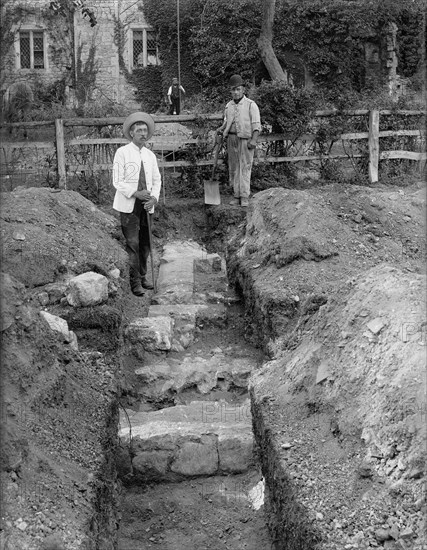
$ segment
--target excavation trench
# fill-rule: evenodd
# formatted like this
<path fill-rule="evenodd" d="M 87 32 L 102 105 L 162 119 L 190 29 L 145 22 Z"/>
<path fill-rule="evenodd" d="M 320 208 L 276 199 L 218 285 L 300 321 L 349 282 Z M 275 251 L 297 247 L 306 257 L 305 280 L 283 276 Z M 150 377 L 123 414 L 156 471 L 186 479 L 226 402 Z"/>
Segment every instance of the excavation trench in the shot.
<path fill-rule="evenodd" d="M 194 241 L 173 241 L 164 246 L 160 263 L 157 294 L 152 296 L 147 316 L 131 320 L 125 331 L 125 366 L 135 372 L 136 383 L 133 403 L 121 407 L 119 434 L 120 443 L 119 476 L 123 484 L 119 538 L 119 550 L 154 548 L 179 550 L 195 548 L 259 549 L 271 547 L 264 514 L 264 483 L 257 459 L 256 447 L 252 431 L 251 407 L 248 392 L 248 382 L 251 372 L 262 364 L 263 354 L 244 339 L 243 306 L 240 299 L 228 285 L 224 260 L 217 254 L 209 254 Z"/>

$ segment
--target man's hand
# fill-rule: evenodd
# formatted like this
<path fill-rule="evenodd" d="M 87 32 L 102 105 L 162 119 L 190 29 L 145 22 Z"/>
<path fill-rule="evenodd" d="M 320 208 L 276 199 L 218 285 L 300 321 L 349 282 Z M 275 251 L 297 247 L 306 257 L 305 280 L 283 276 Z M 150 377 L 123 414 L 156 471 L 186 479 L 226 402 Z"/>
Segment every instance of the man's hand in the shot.
<path fill-rule="evenodd" d="M 144 207 L 144 209 L 147 211 L 151 210 L 157 203 L 158 202 L 156 198 L 152 196 L 145 202 Z"/>
<path fill-rule="evenodd" d="M 137 191 L 132 195 L 136 198 L 140 200 L 145 203 L 147 201 L 151 198 L 151 197 L 150 193 L 146 190 L 139 190 L 141 191 Z"/>
<path fill-rule="evenodd" d="M 247 145 L 248 149 L 255 149 L 256 147 L 256 140 L 250 139 L 252 140 L 249 140 Z"/>

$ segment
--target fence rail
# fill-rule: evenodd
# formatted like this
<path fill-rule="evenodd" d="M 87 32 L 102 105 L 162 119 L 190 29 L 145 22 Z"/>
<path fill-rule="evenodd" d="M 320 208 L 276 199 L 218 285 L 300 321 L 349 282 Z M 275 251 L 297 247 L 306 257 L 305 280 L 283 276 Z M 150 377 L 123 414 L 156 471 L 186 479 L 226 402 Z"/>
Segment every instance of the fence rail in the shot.
<path fill-rule="evenodd" d="M 18 127 L 22 129 L 49 128 L 54 129 L 55 137 L 54 141 L 25 141 L 2 143 L 0 149 L 2 173 L 7 175 L 15 151 L 25 152 L 31 150 L 46 152 L 55 158 L 55 170 L 59 180 L 59 187 L 65 188 L 67 184 L 67 176 L 71 171 L 84 170 L 91 155 L 90 168 L 95 169 L 112 169 L 113 149 L 128 142 L 123 137 L 67 139 L 65 129 L 84 127 L 116 127 L 123 124 L 125 117 L 112 118 L 95 118 L 57 119 L 53 121 L 37 121 L 3 124 L 2 127 L 9 128 Z M 425 116 L 426 111 L 395 110 L 361 110 L 342 111 L 328 110 L 316 111 L 313 115 L 313 119 L 341 116 L 367 117 L 368 131 L 345 133 L 330 137 L 330 144 L 338 142 L 343 144 L 354 141 L 367 140 L 368 153 L 352 152 L 350 157 L 357 158 L 368 157 L 368 172 L 370 183 L 378 182 L 379 161 L 391 159 L 403 159 L 421 162 L 420 168 L 424 169 L 427 158 L 425 139 L 426 131 L 420 129 L 380 130 L 380 115 L 399 115 L 404 117 Z M 269 163 L 312 161 L 320 161 L 349 158 L 349 154 L 345 152 L 334 153 L 331 149 L 316 152 L 317 134 L 307 134 L 296 136 L 285 134 L 260 134 L 258 141 L 259 145 L 267 147 L 266 154 L 259 156 L 259 161 Z M 149 146 L 160 155 L 159 165 L 162 169 L 191 166 L 210 166 L 213 162 L 212 158 L 201 159 L 194 162 L 186 160 L 175 160 L 174 153 L 193 144 L 208 145 L 206 140 L 179 135 L 171 136 L 155 136 L 149 141 Z M 395 150 L 380 150 L 380 139 L 388 137 L 413 137 L 418 139 L 420 146 L 419 151 Z M 200 121 L 222 122 L 222 114 L 203 115 L 153 116 L 156 123 L 188 123 Z M 298 145 L 300 149 L 294 147 L 294 154 L 288 154 L 289 148 L 285 148 L 285 155 L 272 155 L 268 145 L 275 143 Z M 79 154 L 76 148 L 86 148 L 86 161 L 77 162 L 69 156 Z M 165 153 L 172 153 L 173 160 L 165 160 Z"/>

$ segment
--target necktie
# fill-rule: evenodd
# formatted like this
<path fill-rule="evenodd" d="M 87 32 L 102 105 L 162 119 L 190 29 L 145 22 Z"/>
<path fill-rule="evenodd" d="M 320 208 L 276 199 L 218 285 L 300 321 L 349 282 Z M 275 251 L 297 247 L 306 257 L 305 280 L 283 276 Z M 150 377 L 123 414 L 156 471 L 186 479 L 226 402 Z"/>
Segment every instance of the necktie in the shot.
<path fill-rule="evenodd" d="M 141 161 L 141 165 L 138 183 L 138 191 L 147 189 L 146 182 L 144 166 L 142 160 Z"/>

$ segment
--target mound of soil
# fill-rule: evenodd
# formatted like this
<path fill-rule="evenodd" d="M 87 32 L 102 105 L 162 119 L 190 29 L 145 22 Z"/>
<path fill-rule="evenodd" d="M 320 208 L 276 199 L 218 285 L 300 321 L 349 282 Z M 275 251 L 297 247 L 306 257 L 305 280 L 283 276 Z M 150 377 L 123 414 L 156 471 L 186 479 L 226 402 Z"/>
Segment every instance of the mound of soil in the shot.
<path fill-rule="evenodd" d="M 425 435 L 423 427 L 425 412 L 425 311 L 423 305 L 426 278 L 423 273 L 424 191 L 418 186 L 398 191 L 384 189 L 340 188 L 333 187 L 303 191 L 272 189 L 256 194 L 249 211 L 246 224 L 229 244 L 229 274 L 244 296 L 247 323 L 251 328 L 250 337 L 264 347 L 272 360 L 253 376 L 251 387 L 255 434 L 262 450 L 260 454 L 267 485 L 271 530 L 287 549 L 306 548 L 421 548 L 426 543 L 423 516 L 426 510 L 423 499 Z"/>
<path fill-rule="evenodd" d="M 94 271 L 105 274 L 116 267 L 124 273 L 127 257 L 119 240 L 122 234 L 116 218 L 104 213 L 91 202 L 75 191 L 52 192 L 49 188 L 18 188 L 11 192 L 1 193 L 2 257 L 2 270 L 15 276 L 29 288 L 38 287 L 55 281 L 63 273 L 78 274 L 88 271 Z"/>
<path fill-rule="evenodd" d="M 116 535 L 117 505 L 117 488 L 113 454 L 117 433 L 117 389 L 112 370 L 101 353 L 78 353 L 63 343 L 63 339 L 50 330 L 38 310 L 27 304 L 24 285 L 6 274 L 1 276 L 2 327 L 2 445 L 1 462 L 2 508 L 2 548 L 29 550 L 53 548 L 61 549 L 96 548 L 100 545 L 112 549 Z"/>

